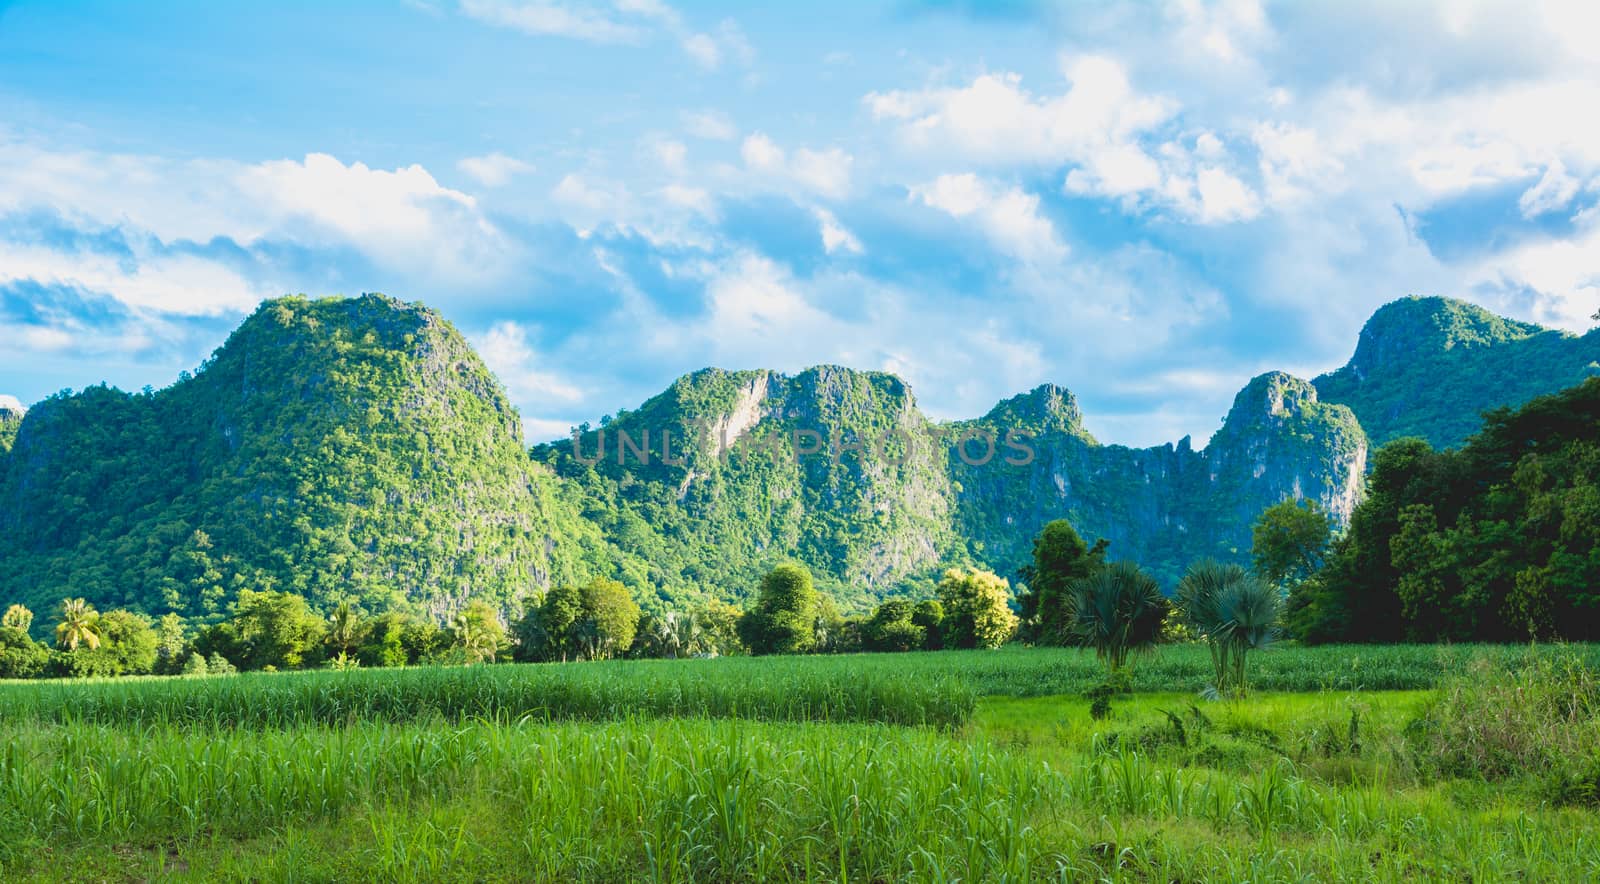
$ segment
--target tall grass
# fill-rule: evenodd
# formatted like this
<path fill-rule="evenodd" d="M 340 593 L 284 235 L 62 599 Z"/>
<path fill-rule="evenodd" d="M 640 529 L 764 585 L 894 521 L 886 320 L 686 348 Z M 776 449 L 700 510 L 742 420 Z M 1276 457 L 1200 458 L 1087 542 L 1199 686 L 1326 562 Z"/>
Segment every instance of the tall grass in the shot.
<path fill-rule="evenodd" d="M 0 877 L 66 877 L 78 859 L 118 858 L 122 866 L 91 865 L 85 877 L 142 877 L 188 867 L 207 880 L 473 880 L 608 881 L 1243 879 L 1578 878 L 1600 871 L 1600 832 L 1592 818 L 1564 811 L 1481 812 L 1464 809 L 1434 792 L 1398 795 L 1370 786 L 1336 787 L 1311 781 L 1287 760 L 1244 774 L 1172 767 L 1133 750 L 1085 751 L 1057 766 L 929 729 L 670 720 L 435 727 L 366 723 L 345 727 L 263 731 L 64 725 L 0 725 Z"/>
<path fill-rule="evenodd" d="M 0 721 L 42 721 L 259 728 L 369 721 L 400 722 L 441 718 L 448 721 L 587 720 L 669 716 L 824 722 L 874 722 L 904 725 L 958 726 L 970 717 L 976 697 L 963 678 L 887 668 L 858 672 L 841 665 L 810 665 L 801 659 L 762 661 L 653 661 L 275 673 L 212 677 L 0 684 Z"/>

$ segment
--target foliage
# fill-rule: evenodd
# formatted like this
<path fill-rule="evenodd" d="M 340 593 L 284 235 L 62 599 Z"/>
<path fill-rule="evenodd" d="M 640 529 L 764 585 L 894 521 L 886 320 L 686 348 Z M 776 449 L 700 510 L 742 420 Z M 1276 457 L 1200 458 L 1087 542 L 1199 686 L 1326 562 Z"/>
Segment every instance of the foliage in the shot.
<path fill-rule="evenodd" d="M 1392 302 L 1377 311 L 1363 328 L 1356 352 L 1348 366 L 1317 378 L 1315 384 L 1324 401 L 1349 405 L 1376 446 L 1407 437 L 1419 437 L 1439 448 L 1457 448 L 1478 430 L 1480 414 L 1497 408 L 1516 407 L 1536 397 L 1556 392 L 1583 381 L 1587 364 L 1600 358 L 1600 333 L 1592 331 L 1581 337 L 1499 317 L 1467 302 L 1435 297 L 1411 297 Z"/>
<path fill-rule="evenodd" d="M 915 607 L 909 600 L 890 600 L 883 603 L 861 627 L 862 647 L 871 651 L 901 652 L 921 649 L 927 644 L 928 636 L 926 627 L 914 622 Z"/>
<path fill-rule="evenodd" d="M 756 655 L 804 653 L 815 644 L 819 602 L 810 571 L 797 563 L 786 563 L 776 567 L 762 578 L 756 605 L 742 617 L 739 623 L 739 634 L 744 644 Z"/>
<path fill-rule="evenodd" d="M 1191 567 L 1179 584 L 1176 601 L 1186 624 L 1205 640 L 1213 657 L 1215 677 L 1212 687 L 1217 695 L 1240 696 L 1248 689 L 1246 662 L 1248 652 L 1269 646 L 1276 639 L 1282 598 L 1278 589 L 1238 565 L 1204 561 Z"/>
<path fill-rule="evenodd" d="M 1600 679 L 1595 668 L 1568 650 L 1515 667 L 1499 665 L 1487 658 L 1473 659 L 1463 672 L 1448 681 L 1433 704 L 1408 732 L 1424 757 L 1441 775 L 1495 780 L 1536 775 L 1561 793 L 1554 798 L 1600 805 Z"/>
<path fill-rule="evenodd" d="M 1354 513 L 1348 534 L 1335 545 L 1326 567 L 1296 592 L 1289 619 L 1296 634 L 1310 641 L 1479 640 L 1499 641 L 1557 637 L 1575 640 L 1600 639 L 1600 440 L 1600 377 L 1560 393 L 1535 399 L 1516 411 L 1500 410 L 1486 415 L 1483 429 L 1458 451 L 1436 451 L 1421 440 L 1396 440 L 1378 451 L 1366 499 Z"/>
<path fill-rule="evenodd" d="M 1091 548 L 1066 519 L 1057 519 L 1046 524 L 1033 542 L 1032 562 L 1018 572 L 1028 591 L 1018 595 L 1019 614 L 1025 631 L 1025 639 L 1039 644 L 1062 645 L 1069 642 L 1072 619 L 1072 584 L 1102 568 L 1109 542 L 1102 538 Z"/>
<path fill-rule="evenodd" d="M 957 727 L 970 717 L 976 695 L 963 680 L 944 674 L 881 667 L 850 676 L 849 660 L 808 657 L 775 661 L 744 658 L 712 660 L 606 661 L 579 665 L 507 664 L 492 666 L 251 673 L 228 679 L 164 679 L 18 683 L 0 693 L 0 721 L 20 720 L 95 722 L 110 725 L 283 728 L 315 724 L 336 726 L 351 721 L 407 722 L 434 719 L 510 722 L 529 717 L 541 720 L 592 720 L 661 716 L 737 717 L 750 719 L 839 722 L 860 721 Z"/>
<path fill-rule="evenodd" d="M 450 632 L 453 646 L 461 651 L 468 663 L 493 662 L 501 651 L 508 643 L 505 630 L 494 607 L 483 601 L 473 601 L 458 612 L 452 620 Z"/>
<path fill-rule="evenodd" d="M 46 645 L 33 641 L 26 631 L 9 625 L 0 627 L 0 679 L 20 679 L 33 678 L 43 674 L 50 661 L 50 650 Z"/>
<path fill-rule="evenodd" d="M 634 643 L 641 616 L 641 610 L 621 583 L 597 576 L 581 585 L 564 585 L 553 588 L 527 610 L 515 627 L 517 660 L 607 659 L 627 651 Z"/>
<path fill-rule="evenodd" d="M 19 630 L 25 634 L 30 631 L 34 616 L 32 611 L 20 604 L 11 604 L 0 617 L 0 627 Z"/>
<path fill-rule="evenodd" d="M 326 623 L 310 609 L 305 598 L 289 592 L 241 590 L 232 607 L 233 615 L 230 620 L 213 627 L 201 636 L 199 644 L 246 669 L 277 668 L 298 668 L 315 665 L 320 662 Z"/>
<path fill-rule="evenodd" d="M 92 649 L 100 644 L 98 614 L 84 598 L 65 599 L 60 606 L 60 620 L 55 631 L 57 647 L 72 652 L 82 646 Z"/>
<path fill-rule="evenodd" d="M 1331 539 L 1332 523 L 1327 514 L 1315 500 L 1305 498 L 1297 500 L 1286 499 L 1264 510 L 1252 528 L 1252 561 L 1258 574 L 1270 584 L 1285 587 L 1300 583 L 1320 567 Z"/>
<path fill-rule="evenodd" d="M 575 579 L 609 565 L 603 540 L 547 471 L 528 461 L 519 423 L 499 384 L 458 332 L 434 312 L 378 295 L 345 299 L 284 298 L 265 302 L 199 370 L 163 390 L 129 395 L 103 386 L 57 395 L 30 409 L 0 475 L 0 595 L 41 609 L 71 594 L 102 608 L 125 607 L 156 615 L 172 611 L 209 625 L 224 617 L 241 590 L 293 592 L 324 613 L 342 599 L 372 611 L 402 610 L 442 620 L 472 597 L 506 608 L 540 583 Z"/>
<path fill-rule="evenodd" d="M 1097 657 L 1104 661 L 1114 679 L 1123 672 L 1132 654 L 1153 647 L 1159 640 L 1169 606 L 1156 581 L 1134 563 L 1121 561 L 1112 563 L 1070 584 L 1072 614 L 1068 634 L 1075 643 L 1094 649 Z"/>
<path fill-rule="evenodd" d="M 1017 627 L 1018 619 L 1009 606 L 1011 593 L 1007 581 L 990 572 L 979 569 L 952 568 L 946 571 L 936 590 L 944 615 L 940 625 L 946 647 L 963 649 L 980 648 L 996 648 L 1011 638 Z"/>

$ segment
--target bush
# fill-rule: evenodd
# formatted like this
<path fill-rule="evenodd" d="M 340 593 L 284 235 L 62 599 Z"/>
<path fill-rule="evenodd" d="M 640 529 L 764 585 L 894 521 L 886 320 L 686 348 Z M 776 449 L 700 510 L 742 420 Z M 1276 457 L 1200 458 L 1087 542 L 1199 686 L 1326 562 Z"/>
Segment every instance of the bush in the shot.
<path fill-rule="evenodd" d="M 1444 775 L 1493 780 L 1537 776 L 1563 800 L 1595 799 L 1596 774 L 1600 772 L 1600 677 L 1575 652 L 1565 649 L 1553 656 L 1535 657 L 1519 666 L 1498 665 L 1483 656 L 1472 660 L 1463 674 L 1445 684 L 1437 701 L 1407 731 L 1423 762 Z"/>

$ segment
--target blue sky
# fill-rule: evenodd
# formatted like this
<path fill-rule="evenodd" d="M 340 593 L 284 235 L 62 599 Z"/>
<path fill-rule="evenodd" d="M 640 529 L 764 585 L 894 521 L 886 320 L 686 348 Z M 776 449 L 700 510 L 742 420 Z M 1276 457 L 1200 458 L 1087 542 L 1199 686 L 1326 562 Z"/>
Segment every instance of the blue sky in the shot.
<path fill-rule="evenodd" d="M 0 393 L 31 403 L 63 387 L 164 385 L 200 362 L 263 297 L 383 292 L 437 306 L 469 336 L 507 385 L 535 439 L 644 400 L 682 373 L 707 365 L 796 369 L 825 361 L 901 373 L 935 417 L 980 415 L 999 399 L 1050 380 L 1073 389 L 1101 440 L 1142 445 L 1211 435 L 1243 382 L 1269 368 L 1310 376 L 1345 362 L 1371 310 L 1404 294 L 1451 294 L 1515 317 L 1582 331 L 1600 298 L 1600 17 L 1593 3 L 1260 2 L 749 4 L 500 0 L 259 4 L 0 1 Z"/>

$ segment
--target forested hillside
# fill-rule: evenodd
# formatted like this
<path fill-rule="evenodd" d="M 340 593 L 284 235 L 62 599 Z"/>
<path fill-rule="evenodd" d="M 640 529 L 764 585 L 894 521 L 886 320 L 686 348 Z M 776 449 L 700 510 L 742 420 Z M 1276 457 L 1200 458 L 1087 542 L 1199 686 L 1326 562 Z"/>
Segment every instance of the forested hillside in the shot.
<path fill-rule="evenodd" d="M 1600 329 L 1581 336 L 1502 318 L 1470 303 L 1439 297 L 1411 297 L 1392 302 L 1376 312 L 1362 330 L 1354 356 L 1345 367 L 1314 379 L 1323 400 L 1349 406 L 1376 446 L 1404 436 L 1417 436 L 1440 448 L 1458 447 L 1480 427 L 1482 414 L 1490 409 L 1521 404 L 1536 396 L 1553 393 L 1600 374 Z"/>
<path fill-rule="evenodd" d="M 1491 411 L 1480 431 L 1460 450 L 1436 450 L 1420 439 L 1399 439 L 1378 451 L 1368 493 L 1325 568 L 1297 590 L 1292 626 L 1304 638 L 1326 641 L 1496 641 L 1559 638 L 1590 641 L 1600 639 L 1600 387 L 1600 378 L 1593 378 L 1576 387 L 1531 401 L 1520 408 Z"/>
<path fill-rule="evenodd" d="M 397 608 L 442 619 L 478 598 L 510 617 L 536 591 L 601 575 L 621 581 L 649 613 L 716 601 L 748 602 L 761 575 L 788 559 L 808 564 L 820 590 L 847 613 L 868 611 L 885 598 L 928 597 L 945 567 L 972 564 L 1015 576 L 1043 524 L 1066 517 L 1088 541 L 1109 540 L 1109 559 L 1137 559 L 1169 588 L 1183 569 L 1200 558 L 1243 561 L 1256 515 L 1285 498 L 1312 498 L 1341 525 L 1356 511 L 1369 461 L 1367 438 L 1415 432 L 1447 445 L 1476 428 L 1479 411 L 1594 371 L 1600 336 L 1575 337 L 1509 321 L 1444 299 L 1408 299 L 1388 305 L 1369 321 L 1350 366 L 1311 383 L 1275 372 L 1251 380 L 1203 450 L 1186 440 L 1145 450 L 1100 444 L 1088 433 L 1071 392 L 1048 384 L 1000 403 L 980 419 L 939 424 L 922 414 L 908 385 L 893 375 L 825 365 L 798 372 L 702 370 L 679 379 L 659 395 L 560 442 L 524 449 L 517 415 L 497 382 L 450 324 L 428 309 L 371 294 L 355 299 L 283 299 L 265 303 L 198 372 L 161 391 L 130 394 L 101 386 L 0 413 L 0 598 L 47 610 L 69 594 L 99 605 L 216 620 L 241 589 L 293 591 L 323 610 L 346 598 L 373 612 Z"/>
<path fill-rule="evenodd" d="M 241 588 L 292 590 L 323 606 L 348 597 L 372 608 L 407 608 L 440 615 L 477 596 L 505 606 L 525 590 L 608 567 L 597 530 L 564 499 L 560 484 L 525 457 L 518 417 L 495 380 L 455 329 L 429 310 L 370 294 L 350 300 L 281 299 L 264 304 L 196 374 L 162 391 L 130 394 L 102 386 L 48 399 L 28 411 L 0 476 L 0 596 L 46 610 L 68 594 L 102 605 L 206 617 L 220 614 Z"/>

